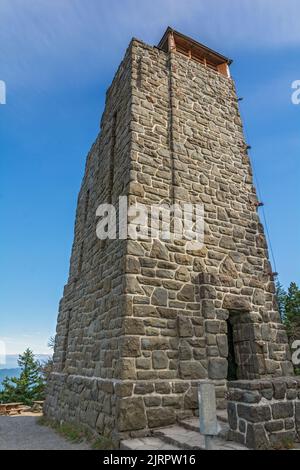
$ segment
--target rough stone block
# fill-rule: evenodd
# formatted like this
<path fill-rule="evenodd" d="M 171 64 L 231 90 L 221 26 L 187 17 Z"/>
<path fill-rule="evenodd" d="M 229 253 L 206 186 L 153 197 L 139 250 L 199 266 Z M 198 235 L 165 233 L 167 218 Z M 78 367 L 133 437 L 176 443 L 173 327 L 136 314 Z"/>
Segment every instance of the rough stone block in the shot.
<path fill-rule="evenodd" d="M 144 401 L 145 405 L 151 407 L 155 407 L 160 406 L 162 401 L 161 398 L 162 397 L 154 396 L 146 396 L 144 399 Z"/>
<path fill-rule="evenodd" d="M 124 357 L 137 357 L 141 355 L 141 349 L 140 338 L 135 336 L 126 336 L 120 339 L 120 347 L 121 355 Z"/>
<path fill-rule="evenodd" d="M 165 352 L 161 351 L 153 351 L 152 356 L 153 368 L 156 369 L 166 369 L 168 365 L 168 358 Z"/>
<path fill-rule="evenodd" d="M 193 335 L 193 326 L 190 318 L 182 315 L 179 315 L 178 318 L 178 332 L 180 337 L 192 337 Z"/>
<path fill-rule="evenodd" d="M 289 418 L 285 419 L 284 423 L 285 427 L 286 430 L 290 430 L 295 428 L 295 418 L 293 417 L 294 418 Z"/>
<path fill-rule="evenodd" d="M 196 387 L 190 387 L 190 388 L 186 393 L 184 397 L 184 408 L 187 409 L 198 410 L 198 392 Z"/>
<path fill-rule="evenodd" d="M 124 333 L 128 335 L 144 335 L 145 333 L 145 329 L 143 320 L 136 318 L 130 317 L 128 317 L 124 319 Z"/>
<path fill-rule="evenodd" d="M 172 384 L 172 388 L 174 393 L 183 393 L 187 391 L 189 387 L 189 383 L 188 382 L 184 382 L 180 381 L 181 382 L 175 382 Z"/>
<path fill-rule="evenodd" d="M 239 432 L 237 431 L 229 430 L 228 435 L 228 439 L 229 441 L 233 441 L 243 445 L 245 445 L 245 437 L 244 433 Z"/>
<path fill-rule="evenodd" d="M 136 370 L 134 362 L 134 359 L 128 358 L 123 358 L 118 360 L 118 363 L 115 372 L 115 376 L 120 379 L 126 380 L 131 379 L 135 379 L 136 377 Z"/>
<path fill-rule="evenodd" d="M 200 362 L 196 361 L 180 361 L 179 366 L 180 377 L 184 379 L 203 379 L 207 378 L 207 371 Z"/>
<path fill-rule="evenodd" d="M 246 446 L 251 449 L 264 450 L 269 449 L 270 447 L 270 443 L 263 425 L 261 424 L 248 424 L 247 428 L 246 441 Z"/>
<path fill-rule="evenodd" d="M 211 358 L 209 359 L 208 368 L 208 377 L 211 379 L 226 379 L 227 375 L 228 363 L 226 359 L 225 358 L 221 358 L 215 357 L 217 358 Z"/>
<path fill-rule="evenodd" d="M 136 359 L 136 365 L 137 369 L 149 370 L 151 367 L 151 359 L 143 357 L 140 357 Z"/>
<path fill-rule="evenodd" d="M 284 449 L 288 449 L 292 447 L 294 445 L 296 437 L 296 433 L 293 431 L 282 431 L 284 432 L 279 432 L 271 434 L 270 437 L 270 444 L 272 448 L 281 450 Z"/>
<path fill-rule="evenodd" d="M 295 400 L 297 397 L 297 390 L 292 390 L 288 389 L 286 393 L 286 396 L 287 400 Z"/>
<path fill-rule="evenodd" d="M 153 305 L 162 306 L 167 306 L 168 298 L 168 293 L 166 289 L 157 287 L 157 288 L 154 289 L 151 299 L 151 301 Z"/>
<path fill-rule="evenodd" d="M 164 382 L 158 382 L 156 383 L 155 384 L 155 392 L 159 394 L 167 394 L 171 393 L 171 387 L 170 383 Z"/>
<path fill-rule="evenodd" d="M 147 350 L 163 350 L 170 349 L 170 346 L 168 338 L 164 338 L 156 336 L 153 337 L 141 338 L 141 345 L 142 349 Z"/>
<path fill-rule="evenodd" d="M 186 302 L 192 302 L 196 299 L 195 298 L 194 286 L 190 284 L 186 284 L 188 285 L 183 286 L 177 296 L 178 300 Z"/>
<path fill-rule="evenodd" d="M 253 404 L 254 403 L 259 403 L 261 399 L 261 396 L 259 392 L 257 391 L 244 391 L 243 394 L 242 401 L 245 403 Z"/>
<path fill-rule="evenodd" d="M 271 387 L 271 389 L 269 388 L 265 388 L 267 389 L 262 389 L 261 392 L 262 397 L 267 399 L 268 400 L 272 400 L 273 396 L 273 391 Z"/>
<path fill-rule="evenodd" d="M 133 384 L 131 383 L 116 383 L 115 386 L 115 392 L 118 397 L 124 397 L 131 396 L 133 389 Z"/>
<path fill-rule="evenodd" d="M 190 275 L 189 271 L 186 267 L 182 266 L 178 268 L 175 274 L 175 279 L 176 279 L 183 282 L 188 282 L 190 279 Z"/>
<path fill-rule="evenodd" d="M 182 397 L 178 396 L 163 396 L 162 399 L 162 405 L 167 407 L 171 406 L 175 408 L 180 409 L 182 405 Z"/>
<path fill-rule="evenodd" d="M 181 361 L 190 360 L 192 359 L 193 355 L 193 350 L 192 348 L 187 341 L 182 341 L 181 343 L 180 341 L 179 352 L 179 358 Z"/>
<path fill-rule="evenodd" d="M 250 301 L 246 298 L 235 295 L 230 294 L 226 294 L 223 303 L 223 308 L 230 310 L 234 310 L 249 311 L 251 310 Z"/>
<path fill-rule="evenodd" d="M 295 416 L 296 426 L 298 430 L 299 434 L 300 432 L 300 401 L 299 401 L 295 403 Z"/>
<path fill-rule="evenodd" d="M 239 419 L 239 423 L 238 427 L 239 431 L 243 433 L 244 434 L 246 430 L 246 421 L 245 421 L 241 419 Z"/>
<path fill-rule="evenodd" d="M 221 335 L 217 335 L 217 343 L 219 350 L 220 356 L 226 358 L 228 357 L 228 339 L 226 334 L 219 334 Z"/>
<path fill-rule="evenodd" d="M 238 404 L 237 407 L 238 416 L 250 422 L 255 423 L 267 421 L 271 419 L 271 411 L 269 406 L 262 406 L 250 405 Z"/>
<path fill-rule="evenodd" d="M 228 416 L 228 422 L 230 426 L 231 429 L 235 431 L 237 428 L 238 421 L 236 409 L 236 404 L 232 402 L 228 402 L 227 408 Z"/>
<path fill-rule="evenodd" d="M 208 333 L 217 334 L 219 333 L 220 329 L 220 322 L 216 320 L 206 320 L 205 323 L 205 328 Z"/>
<path fill-rule="evenodd" d="M 174 424 L 176 421 L 176 417 L 174 409 L 166 408 L 162 407 L 160 408 L 154 408 L 147 410 L 147 414 L 148 424 L 149 428 L 151 428 L 167 426 Z"/>
<path fill-rule="evenodd" d="M 274 398 L 277 399 L 282 399 L 285 397 L 286 391 L 286 385 L 284 381 L 282 380 L 274 380 L 273 384 L 274 392 Z"/>
<path fill-rule="evenodd" d="M 134 390 L 134 394 L 139 395 L 143 395 L 152 393 L 154 390 L 154 384 L 150 382 L 139 382 L 135 385 Z"/>
<path fill-rule="evenodd" d="M 169 253 L 165 245 L 158 240 L 159 239 L 154 239 L 153 242 L 150 254 L 151 257 L 158 259 L 167 260 L 168 262 L 169 258 Z"/>
<path fill-rule="evenodd" d="M 142 397 L 137 397 L 133 398 L 124 398 L 119 400 L 117 408 L 118 423 L 118 427 L 120 431 L 128 431 L 142 429 L 146 426 L 146 421 L 145 408 L 144 403 Z"/>
<path fill-rule="evenodd" d="M 272 411 L 273 417 L 274 419 L 278 419 L 292 417 L 294 413 L 294 409 L 293 404 L 292 402 L 280 402 L 272 404 Z"/>
<path fill-rule="evenodd" d="M 284 421 L 282 420 L 277 420 L 275 421 L 271 421 L 265 424 L 265 428 L 267 431 L 272 433 L 273 432 L 281 431 L 284 427 Z"/>
<path fill-rule="evenodd" d="M 213 300 L 202 300 L 201 305 L 201 311 L 204 318 L 211 318 L 211 319 L 215 318 L 215 308 Z"/>

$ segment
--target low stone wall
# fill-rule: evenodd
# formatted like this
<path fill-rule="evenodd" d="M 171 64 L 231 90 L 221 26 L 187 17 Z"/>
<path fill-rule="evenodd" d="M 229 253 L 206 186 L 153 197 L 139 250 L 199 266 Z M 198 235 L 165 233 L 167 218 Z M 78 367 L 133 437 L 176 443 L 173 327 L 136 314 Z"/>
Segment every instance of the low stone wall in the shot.
<path fill-rule="evenodd" d="M 44 412 L 47 417 L 58 422 L 64 421 L 83 426 L 94 432 L 110 436 L 116 441 L 131 437 L 138 437 L 150 435 L 153 428 L 171 425 L 182 419 L 198 415 L 198 381 L 169 380 L 149 381 L 142 381 L 107 379 L 102 379 L 98 377 L 88 377 L 58 373 L 52 373 L 47 385 L 47 398 L 44 405 Z M 224 397 L 225 384 L 215 382 L 216 392 L 217 397 Z"/>
<path fill-rule="evenodd" d="M 291 446 L 294 442 L 299 441 L 300 433 L 300 378 L 288 377 L 281 378 L 247 381 L 237 381 L 228 383 L 228 416 L 230 428 L 229 439 L 243 444 L 252 449 L 262 449 L 283 448 Z"/>

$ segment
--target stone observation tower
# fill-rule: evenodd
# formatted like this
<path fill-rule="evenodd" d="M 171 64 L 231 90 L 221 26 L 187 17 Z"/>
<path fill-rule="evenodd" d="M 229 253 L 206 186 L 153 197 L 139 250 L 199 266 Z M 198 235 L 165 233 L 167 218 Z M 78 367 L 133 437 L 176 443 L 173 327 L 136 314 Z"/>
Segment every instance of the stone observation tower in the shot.
<path fill-rule="evenodd" d="M 81 423 L 99 432 L 122 436 L 173 423 L 178 419 L 194 415 L 197 409 L 197 385 L 199 380 L 209 378 L 215 382 L 219 408 L 225 407 L 226 380 L 277 377 L 293 374 L 287 339 L 277 308 L 273 276 L 264 231 L 257 212 L 258 203 L 240 117 L 235 87 L 229 73 L 230 60 L 169 27 L 158 46 L 153 47 L 133 38 L 108 92 L 99 135 L 88 154 L 84 178 L 79 195 L 69 277 L 60 305 L 54 356 L 54 370 L 49 381 L 45 412 L 50 418 Z M 117 239 L 100 240 L 96 234 L 98 205 L 108 203 L 118 207 L 120 196 L 126 196 L 129 204 L 204 204 L 204 245 L 194 250 L 183 240 L 165 241 L 158 237 L 147 240 Z"/>

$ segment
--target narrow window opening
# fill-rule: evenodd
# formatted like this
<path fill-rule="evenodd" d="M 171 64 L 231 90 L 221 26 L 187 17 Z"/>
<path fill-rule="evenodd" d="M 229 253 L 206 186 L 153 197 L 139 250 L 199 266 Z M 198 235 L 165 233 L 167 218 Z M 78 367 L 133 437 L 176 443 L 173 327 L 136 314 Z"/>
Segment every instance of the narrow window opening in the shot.
<path fill-rule="evenodd" d="M 70 321 L 71 313 L 72 309 L 69 309 L 66 313 L 65 329 L 65 333 L 63 342 L 62 361 L 62 371 L 65 367 L 66 363 L 68 346 L 69 338 L 69 333 Z"/>
<path fill-rule="evenodd" d="M 112 202 L 112 198 L 114 181 L 115 159 L 116 136 L 116 131 L 117 113 L 115 112 L 113 116 L 112 122 L 111 133 L 111 144 L 110 161 L 109 176 L 108 201 L 110 205 Z"/>
<path fill-rule="evenodd" d="M 79 257 L 78 268 L 78 274 L 80 274 L 82 269 L 83 260 L 83 256 L 84 242 L 81 242 L 80 249 Z"/>
<path fill-rule="evenodd" d="M 137 85 L 138 89 L 141 89 L 142 87 L 142 57 L 140 57 L 137 62 Z"/>
<path fill-rule="evenodd" d="M 227 380 L 232 381 L 237 380 L 237 363 L 235 349 L 234 344 L 233 327 L 230 317 L 227 322 L 227 329 L 228 351 L 228 367 Z"/>
<path fill-rule="evenodd" d="M 90 194 L 90 190 L 88 189 L 86 193 L 85 203 L 84 214 L 84 223 L 86 223 L 88 214 L 89 204 Z"/>

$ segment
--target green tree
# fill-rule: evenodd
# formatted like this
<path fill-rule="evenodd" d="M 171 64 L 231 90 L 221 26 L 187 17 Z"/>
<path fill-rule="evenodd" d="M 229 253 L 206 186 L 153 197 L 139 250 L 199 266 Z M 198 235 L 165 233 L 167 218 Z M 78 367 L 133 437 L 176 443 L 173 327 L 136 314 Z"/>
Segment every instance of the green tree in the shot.
<path fill-rule="evenodd" d="M 300 290 L 296 283 L 292 282 L 289 287 L 286 298 L 285 305 L 285 322 L 289 339 L 291 343 L 296 340 L 300 340 Z"/>
<path fill-rule="evenodd" d="M 287 295 L 285 290 L 279 281 L 277 281 L 276 286 L 276 294 L 279 312 L 282 320 L 284 323 L 286 315 L 285 309 L 286 297 Z"/>
<path fill-rule="evenodd" d="M 288 337 L 290 346 L 292 347 L 294 341 L 300 339 L 300 290 L 295 282 L 291 282 L 291 283 L 286 293 L 280 283 L 277 283 L 276 290 L 278 305 L 281 317 L 286 327 Z M 295 366 L 295 373 L 300 376 L 300 368 Z"/>
<path fill-rule="evenodd" d="M 51 336 L 48 341 L 47 346 L 53 350 L 55 346 L 55 336 Z"/>
<path fill-rule="evenodd" d="M 53 370 L 53 354 L 46 360 L 48 361 L 44 361 L 41 366 L 41 371 L 43 375 L 45 382 L 47 383 Z M 55 345 L 55 336 L 51 336 L 48 341 L 47 346 L 53 350 Z"/>
<path fill-rule="evenodd" d="M 19 355 L 18 364 L 21 369 L 20 377 L 5 378 L 2 383 L 2 390 L 0 393 L 0 402 L 4 403 L 13 402 L 21 402 L 27 405 L 31 405 L 36 400 L 43 400 L 44 398 L 45 381 L 41 373 L 41 366 L 39 361 L 35 360 L 33 352 L 28 348 L 23 354 Z"/>

